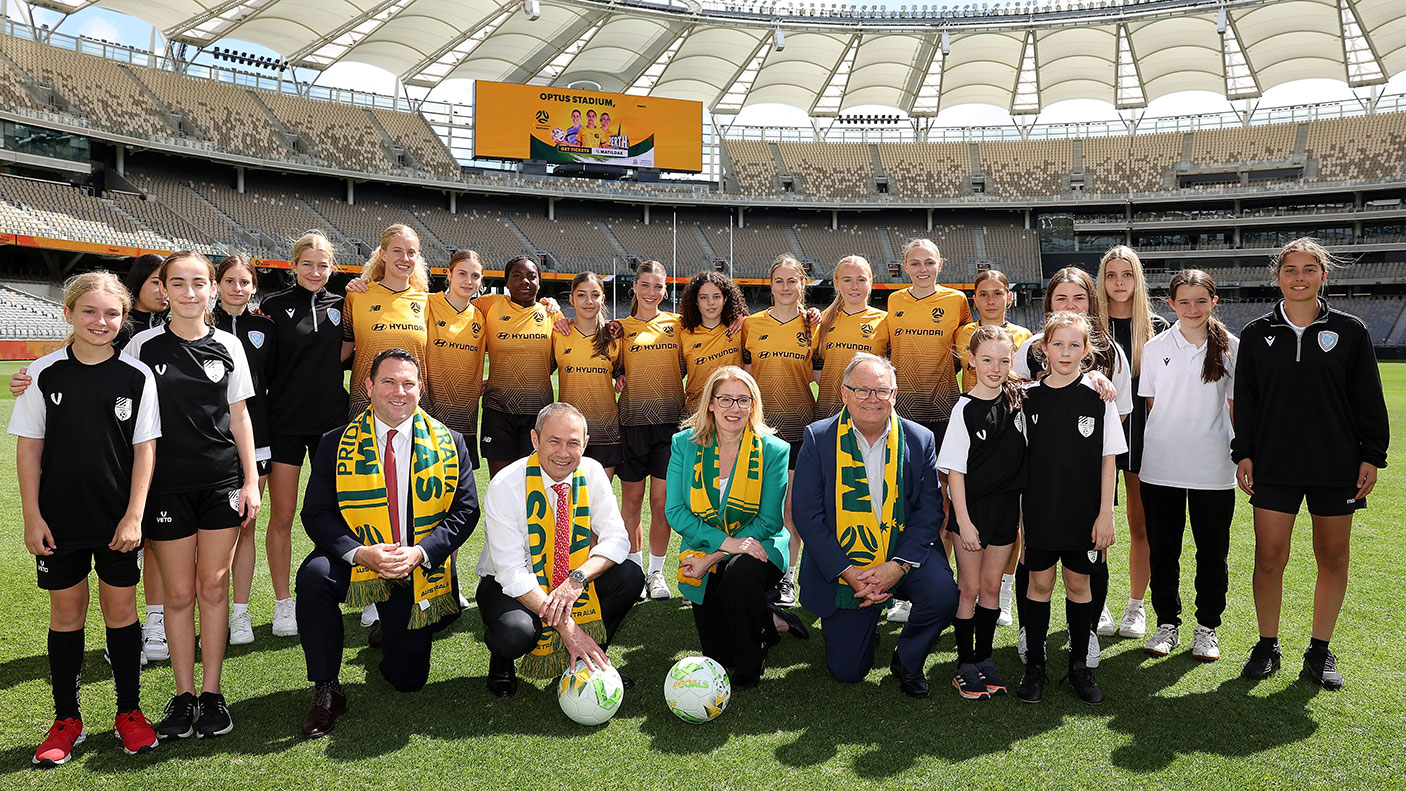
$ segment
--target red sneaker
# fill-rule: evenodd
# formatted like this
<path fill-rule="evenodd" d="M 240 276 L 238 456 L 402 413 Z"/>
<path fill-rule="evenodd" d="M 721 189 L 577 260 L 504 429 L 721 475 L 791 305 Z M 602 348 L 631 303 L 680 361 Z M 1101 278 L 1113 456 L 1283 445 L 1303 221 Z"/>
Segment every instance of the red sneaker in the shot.
<path fill-rule="evenodd" d="M 154 749 L 160 742 L 151 724 L 139 709 L 117 715 L 113 729 L 114 734 L 121 743 L 125 753 L 129 755 L 140 754 Z"/>
<path fill-rule="evenodd" d="M 43 767 L 51 767 L 63 764 L 70 760 L 74 748 L 84 740 L 86 735 L 83 730 L 83 725 L 80 719 L 71 717 L 55 721 L 49 730 L 46 738 L 38 747 L 32 760 L 33 764 Z"/>

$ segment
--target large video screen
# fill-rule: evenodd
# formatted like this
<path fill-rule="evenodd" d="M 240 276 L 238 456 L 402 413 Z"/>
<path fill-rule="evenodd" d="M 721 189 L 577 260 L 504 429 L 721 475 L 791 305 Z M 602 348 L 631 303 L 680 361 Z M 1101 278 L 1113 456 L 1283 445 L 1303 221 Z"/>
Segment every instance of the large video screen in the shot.
<path fill-rule="evenodd" d="M 529 159 L 555 163 L 601 164 L 675 171 L 699 172 L 702 167 L 702 103 L 690 101 L 497 82 L 476 81 L 474 105 L 474 157 L 502 159 Z"/>

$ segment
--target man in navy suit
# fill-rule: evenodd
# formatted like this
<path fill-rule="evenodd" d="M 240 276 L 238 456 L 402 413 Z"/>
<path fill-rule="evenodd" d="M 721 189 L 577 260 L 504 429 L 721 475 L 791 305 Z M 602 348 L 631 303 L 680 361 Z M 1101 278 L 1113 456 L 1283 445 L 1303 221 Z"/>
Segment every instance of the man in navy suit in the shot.
<path fill-rule="evenodd" d="M 393 687 L 402 692 L 419 691 L 429 678 L 431 635 L 451 622 L 457 613 L 425 628 L 408 628 L 415 594 L 409 580 L 417 566 L 436 570 L 466 540 L 478 522 L 479 512 L 470 453 L 461 434 L 450 430 L 458 460 L 458 480 L 448 511 L 430 533 L 415 540 L 366 545 L 353 531 L 339 509 L 337 486 L 337 452 L 346 426 L 325 433 L 313 458 L 301 515 L 304 526 L 315 546 L 296 573 L 297 621 L 309 678 L 315 685 L 313 699 L 303 723 L 303 734 L 312 739 L 332 732 L 336 718 L 345 711 L 346 699 L 337 677 L 342 661 L 344 628 L 341 607 L 347 596 L 353 565 L 371 569 L 384 579 L 405 582 L 391 585 L 390 598 L 378 604 L 384 638 L 380 672 Z M 402 349 L 389 349 L 375 356 L 366 384 L 378 450 L 385 476 L 387 497 L 405 516 L 395 524 L 414 526 L 414 501 L 410 490 L 414 452 L 411 428 L 419 401 L 421 374 L 416 357 Z"/>
<path fill-rule="evenodd" d="M 875 662 L 880 613 L 894 595 L 912 601 L 912 612 L 900 635 L 890 666 L 904 693 L 919 698 L 930 694 L 923 667 L 934 642 L 955 613 L 959 593 L 941 547 L 939 532 L 943 517 L 942 494 L 936 466 L 936 443 L 930 430 L 900 417 L 896 423 L 903 436 L 902 494 L 903 518 L 894 532 L 887 561 L 872 564 L 857 544 L 848 554 L 837 537 L 836 487 L 840 484 L 837 444 L 842 416 L 848 415 L 857 448 L 864 461 L 870 498 L 858 500 L 873 509 L 876 518 L 882 522 L 883 478 L 887 442 L 892 426 L 895 371 L 889 360 L 859 352 L 844 370 L 841 414 L 807 426 L 797 465 L 792 494 L 793 519 L 805 546 L 800 575 L 801 604 L 822 618 L 828 670 L 842 683 L 857 683 L 865 678 Z M 841 606 L 837 601 L 842 579 L 849 587 L 858 606 Z"/>

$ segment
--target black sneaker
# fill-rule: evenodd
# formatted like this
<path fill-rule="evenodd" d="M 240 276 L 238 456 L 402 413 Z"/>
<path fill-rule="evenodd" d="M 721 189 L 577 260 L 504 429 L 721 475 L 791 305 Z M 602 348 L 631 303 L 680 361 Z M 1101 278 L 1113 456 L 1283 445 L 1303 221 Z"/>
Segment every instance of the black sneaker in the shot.
<path fill-rule="evenodd" d="M 1303 665 L 1300 676 L 1313 682 L 1330 691 L 1340 690 L 1344 685 L 1344 679 L 1336 666 L 1336 657 L 1329 648 L 1316 649 L 1311 647 L 1305 651 Z"/>
<path fill-rule="evenodd" d="M 221 736 L 232 732 L 234 725 L 224 698 L 221 693 L 202 692 L 199 701 L 199 716 L 195 727 L 197 738 L 203 738 Z"/>
<path fill-rule="evenodd" d="M 172 698 L 166 706 L 163 718 L 156 728 L 157 736 L 163 740 L 174 738 L 183 739 L 192 736 L 195 732 L 195 723 L 199 707 L 196 697 L 191 693 L 183 693 Z"/>
<path fill-rule="evenodd" d="M 1084 664 L 1077 662 L 1069 671 L 1066 677 L 1076 695 L 1085 703 L 1091 705 L 1100 705 L 1104 699 L 1103 693 L 1097 684 L 1090 669 Z"/>
<path fill-rule="evenodd" d="M 977 668 L 982 680 L 986 687 L 988 693 L 992 696 L 1003 695 L 1007 694 L 1007 686 L 998 674 L 993 660 L 989 658 L 977 664 Z"/>
<path fill-rule="evenodd" d="M 976 701 L 983 700 L 989 700 L 990 694 L 984 682 L 976 665 L 971 663 L 959 664 L 952 683 L 955 688 L 963 699 Z"/>
<path fill-rule="evenodd" d="M 1019 684 L 1016 693 L 1017 698 L 1024 702 L 1031 703 L 1039 703 L 1043 697 L 1043 691 L 1046 681 L 1046 670 L 1044 664 L 1028 664 Z"/>
<path fill-rule="evenodd" d="M 1265 680 L 1281 666 L 1281 649 L 1277 641 L 1267 644 L 1257 642 L 1243 668 L 1241 674 L 1243 678 L 1254 680 Z"/>

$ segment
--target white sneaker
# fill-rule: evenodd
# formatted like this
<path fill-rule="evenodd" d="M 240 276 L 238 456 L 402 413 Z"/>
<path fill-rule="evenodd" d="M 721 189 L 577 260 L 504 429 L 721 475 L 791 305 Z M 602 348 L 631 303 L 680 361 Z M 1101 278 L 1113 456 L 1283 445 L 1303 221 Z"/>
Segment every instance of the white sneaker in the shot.
<path fill-rule="evenodd" d="M 1144 652 L 1152 656 L 1162 657 L 1167 655 L 1179 646 L 1180 642 L 1179 630 L 1178 626 L 1170 624 L 1161 624 L 1155 630 L 1144 646 Z"/>
<path fill-rule="evenodd" d="M 229 621 L 229 645 L 244 645 L 252 643 L 254 639 L 250 615 L 247 610 L 241 614 L 231 614 Z"/>
<path fill-rule="evenodd" d="M 296 636 L 298 632 L 296 617 L 296 607 L 294 599 L 290 597 L 285 600 L 274 600 L 274 615 L 272 625 L 272 634 L 277 637 L 285 637 Z"/>
<path fill-rule="evenodd" d="M 793 569 L 787 571 L 777 585 L 778 596 L 777 601 L 777 606 L 784 608 L 789 608 L 795 606 L 797 600 L 797 596 Z"/>
<path fill-rule="evenodd" d="M 1009 626 L 1014 624 L 1012 613 L 1013 595 L 1013 580 L 1003 580 L 999 594 L 999 613 L 997 621 L 997 625 L 1002 626 Z"/>
<path fill-rule="evenodd" d="M 1124 638 L 1142 638 L 1146 633 L 1146 619 L 1144 605 L 1129 603 L 1125 609 L 1117 633 Z"/>
<path fill-rule="evenodd" d="M 1021 626 L 1018 631 L 1017 650 L 1019 658 L 1022 664 L 1027 663 L 1027 634 L 1025 626 Z"/>
<path fill-rule="evenodd" d="M 1215 630 L 1204 626 L 1198 626 L 1194 633 L 1191 654 L 1194 659 L 1207 662 L 1219 660 L 1220 652 L 1218 645 L 1218 638 Z"/>
<path fill-rule="evenodd" d="M 1110 612 L 1105 604 L 1102 611 L 1095 631 L 1099 636 L 1112 636 L 1116 634 L 1118 630 L 1118 626 L 1113 620 Z"/>
<path fill-rule="evenodd" d="M 371 604 L 363 608 L 360 618 L 360 624 L 362 628 L 371 628 L 374 624 L 380 620 L 379 615 L 375 604 Z"/>
<path fill-rule="evenodd" d="M 1101 659 L 1101 651 L 1097 633 L 1090 633 L 1089 637 L 1086 660 L 1086 666 L 1090 669 L 1094 669 L 1098 667 Z"/>
<path fill-rule="evenodd" d="M 649 598 L 655 600 L 667 600 L 672 596 L 666 582 L 662 571 L 656 571 L 647 575 L 645 585 Z"/>
<path fill-rule="evenodd" d="M 147 621 L 143 628 L 143 654 L 147 661 L 155 662 L 168 660 L 170 656 L 164 626 L 164 613 L 148 613 Z"/>
<path fill-rule="evenodd" d="M 892 623 L 907 623 L 911 612 L 911 602 L 906 600 L 899 600 L 895 599 L 887 612 L 886 619 Z"/>
<path fill-rule="evenodd" d="M 458 600 L 459 606 L 461 610 L 468 609 L 470 605 L 468 598 L 461 592 L 458 596 Z"/>

